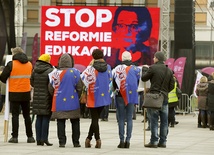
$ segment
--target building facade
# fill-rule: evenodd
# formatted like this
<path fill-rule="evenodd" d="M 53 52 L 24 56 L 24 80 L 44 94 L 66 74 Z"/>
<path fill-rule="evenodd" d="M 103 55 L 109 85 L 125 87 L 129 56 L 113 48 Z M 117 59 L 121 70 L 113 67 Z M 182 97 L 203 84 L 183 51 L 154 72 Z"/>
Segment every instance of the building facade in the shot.
<path fill-rule="evenodd" d="M 85 6 L 85 5 L 89 6 L 93 5 L 106 6 L 135 6 L 158 7 L 162 7 L 159 0 L 44 0 L 23 0 L 23 32 L 27 32 L 28 39 L 27 42 L 27 54 L 31 57 L 33 38 L 36 32 L 40 38 L 40 33 L 41 11 L 41 6 L 48 5 L 81 5 Z M 214 17 L 214 4 L 213 0 L 195 0 L 195 41 L 196 63 L 196 68 L 201 68 L 205 66 L 214 66 L 213 57 L 214 59 L 214 51 L 213 53 L 214 46 L 213 41 L 214 43 L 214 36 L 213 29 L 214 21 L 213 23 Z M 173 51 L 174 47 L 174 5 L 175 4 L 174 0 L 170 0 L 170 14 L 169 12 L 170 18 L 170 50 Z M 19 44 L 19 41 L 16 42 Z"/>

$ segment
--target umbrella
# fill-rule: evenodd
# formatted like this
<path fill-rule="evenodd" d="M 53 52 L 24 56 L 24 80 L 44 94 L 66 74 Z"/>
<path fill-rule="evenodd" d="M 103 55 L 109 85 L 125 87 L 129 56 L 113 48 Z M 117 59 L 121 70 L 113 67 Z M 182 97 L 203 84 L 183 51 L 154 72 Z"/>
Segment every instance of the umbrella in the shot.
<path fill-rule="evenodd" d="M 87 68 L 83 65 L 79 64 L 76 64 L 75 63 L 74 68 L 78 69 L 81 73 L 82 72 Z"/>
<path fill-rule="evenodd" d="M 202 71 L 200 72 L 210 75 L 214 72 L 214 67 L 206 67 L 200 70 Z"/>

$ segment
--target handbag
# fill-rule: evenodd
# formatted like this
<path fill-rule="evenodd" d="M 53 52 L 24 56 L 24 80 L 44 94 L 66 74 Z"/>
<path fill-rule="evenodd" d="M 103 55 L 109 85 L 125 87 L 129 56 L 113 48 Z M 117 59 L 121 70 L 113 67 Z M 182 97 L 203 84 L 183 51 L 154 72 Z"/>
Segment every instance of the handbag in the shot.
<path fill-rule="evenodd" d="M 160 109 L 162 108 L 163 100 L 164 102 L 164 97 L 162 93 L 161 92 L 159 93 L 146 93 L 144 97 L 144 99 L 143 108 L 147 108 Z"/>
<path fill-rule="evenodd" d="M 164 97 L 162 91 L 161 92 L 164 83 L 165 83 L 166 78 L 164 78 L 164 79 L 161 86 L 159 93 L 151 93 L 149 92 L 144 94 L 144 99 L 143 108 L 159 109 L 163 108 L 162 107 L 163 101 L 164 101 Z M 167 66 L 166 69 L 165 74 L 166 76 L 167 70 Z"/>
<path fill-rule="evenodd" d="M 87 91 L 85 90 L 86 88 L 84 86 L 80 97 L 79 100 L 81 104 L 86 104 L 87 102 Z"/>

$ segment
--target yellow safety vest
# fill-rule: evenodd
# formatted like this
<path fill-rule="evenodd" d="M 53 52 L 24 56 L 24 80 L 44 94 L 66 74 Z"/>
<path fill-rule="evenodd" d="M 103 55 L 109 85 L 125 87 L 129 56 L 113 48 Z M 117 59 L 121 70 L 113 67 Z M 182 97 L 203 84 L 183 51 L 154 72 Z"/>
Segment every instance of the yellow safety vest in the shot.
<path fill-rule="evenodd" d="M 179 101 L 178 100 L 178 98 L 176 94 L 177 82 L 175 82 L 174 87 L 174 89 L 170 92 L 168 94 L 168 99 L 169 97 L 168 102 L 169 103 L 171 103 Z"/>

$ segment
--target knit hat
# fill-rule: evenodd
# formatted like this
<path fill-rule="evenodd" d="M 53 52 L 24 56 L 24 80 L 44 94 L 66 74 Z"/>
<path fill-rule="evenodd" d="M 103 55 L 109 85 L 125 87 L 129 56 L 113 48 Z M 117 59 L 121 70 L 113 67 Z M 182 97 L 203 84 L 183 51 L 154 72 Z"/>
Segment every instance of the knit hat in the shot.
<path fill-rule="evenodd" d="M 126 51 L 125 50 L 122 54 L 122 61 L 128 60 L 132 60 L 132 57 L 130 52 Z"/>
<path fill-rule="evenodd" d="M 159 51 L 160 52 L 156 52 L 154 56 L 160 61 L 165 61 L 166 59 L 164 55 L 164 53 Z"/>
<path fill-rule="evenodd" d="M 13 55 L 17 54 L 18 53 L 24 53 L 23 49 L 20 47 L 14 47 L 16 48 L 11 48 L 11 51 Z"/>
<path fill-rule="evenodd" d="M 97 60 L 98 59 L 103 59 L 104 55 L 103 56 L 103 51 L 99 49 L 95 49 L 92 53 L 92 55 L 93 59 Z"/>
<path fill-rule="evenodd" d="M 51 57 L 49 54 L 43 54 L 39 57 L 39 61 L 40 60 L 50 63 Z"/>

